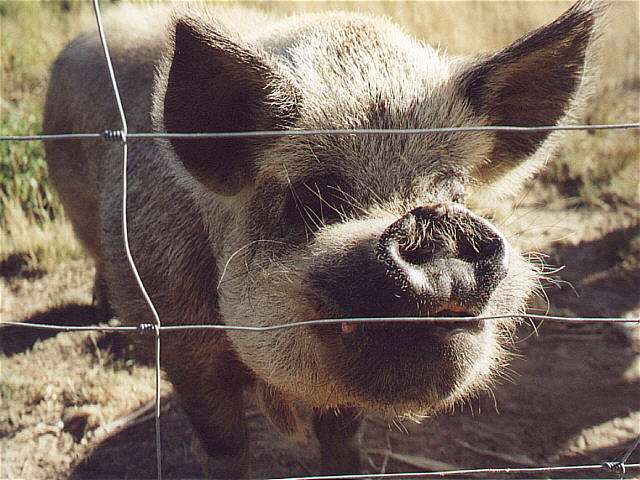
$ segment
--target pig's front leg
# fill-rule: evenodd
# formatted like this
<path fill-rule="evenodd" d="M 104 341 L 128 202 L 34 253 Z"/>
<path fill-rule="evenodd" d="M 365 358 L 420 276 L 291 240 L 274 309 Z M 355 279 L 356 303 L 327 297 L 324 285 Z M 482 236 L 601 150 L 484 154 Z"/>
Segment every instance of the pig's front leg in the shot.
<path fill-rule="evenodd" d="M 102 266 L 98 263 L 96 266 L 96 273 L 94 279 L 94 285 L 92 294 L 93 296 L 93 303 L 97 311 L 98 318 L 101 321 L 106 321 L 110 320 L 114 312 L 112 310 L 109 301 L 108 288 L 107 283 L 102 272 L 103 271 Z"/>
<path fill-rule="evenodd" d="M 227 479 L 248 478 L 250 469 L 250 457 L 248 447 L 248 436 L 244 412 L 243 386 L 245 382 L 241 375 L 234 375 L 230 364 L 220 364 L 206 372 L 202 370 L 196 373 L 198 366 L 185 361 L 186 368 L 192 368 L 190 375 L 185 375 L 179 383 L 173 380 L 183 408 L 189 416 L 194 432 L 191 447 L 193 453 L 202 467 L 205 477 L 215 479 Z"/>
<path fill-rule="evenodd" d="M 362 416 L 358 410 L 345 408 L 338 410 L 316 411 L 314 415 L 313 426 L 320 445 L 322 468 L 322 474 L 352 474 L 361 472 L 360 437 L 360 428 L 362 421 Z"/>

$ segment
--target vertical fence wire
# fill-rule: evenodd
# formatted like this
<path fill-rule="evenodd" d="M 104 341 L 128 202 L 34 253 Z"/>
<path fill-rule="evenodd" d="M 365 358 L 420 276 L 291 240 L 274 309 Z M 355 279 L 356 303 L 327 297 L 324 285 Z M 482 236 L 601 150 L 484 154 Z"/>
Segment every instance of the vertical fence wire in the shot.
<path fill-rule="evenodd" d="M 123 164 L 122 181 L 122 233 L 126 256 L 139 288 L 155 319 L 155 435 L 157 476 L 158 480 L 162 480 L 162 457 L 161 444 L 160 409 L 161 396 L 160 387 L 160 362 L 161 348 L 160 333 L 161 321 L 158 313 L 142 281 L 132 255 L 129 242 L 128 231 L 127 199 L 128 189 L 127 174 L 128 168 L 128 150 L 127 137 L 128 127 L 124 110 L 103 26 L 102 17 L 98 0 L 93 0 L 94 11 L 99 35 L 108 69 L 109 75 L 122 125 L 122 131 L 119 139 L 122 143 Z"/>

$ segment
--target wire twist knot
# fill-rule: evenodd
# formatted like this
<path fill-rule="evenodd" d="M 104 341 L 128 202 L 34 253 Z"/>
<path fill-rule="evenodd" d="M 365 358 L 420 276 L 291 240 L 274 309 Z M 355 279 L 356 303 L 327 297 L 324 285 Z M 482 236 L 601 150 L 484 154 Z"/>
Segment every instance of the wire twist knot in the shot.
<path fill-rule="evenodd" d="M 148 334 L 152 333 L 156 331 L 157 327 L 155 324 L 147 323 L 142 323 L 137 326 L 138 333 L 143 334 Z"/>
<path fill-rule="evenodd" d="M 111 141 L 124 141 L 126 140 L 126 136 L 124 131 L 122 130 L 106 130 L 102 132 L 102 137 L 104 140 Z"/>
<path fill-rule="evenodd" d="M 625 474 L 626 470 L 624 462 L 618 461 L 613 461 L 609 462 L 604 462 L 602 467 L 606 468 L 612 472 L 616 474 L 623 475 Z"/>

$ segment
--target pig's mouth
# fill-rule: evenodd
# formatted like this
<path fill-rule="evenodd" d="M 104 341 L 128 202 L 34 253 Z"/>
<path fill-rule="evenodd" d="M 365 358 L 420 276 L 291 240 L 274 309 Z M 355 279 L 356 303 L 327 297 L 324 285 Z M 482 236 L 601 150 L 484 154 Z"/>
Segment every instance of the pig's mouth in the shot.
<path fill-rule="evenodd" d="M 390 316 L 388 320 L 381 318 L 365 322 L 350 322 L 346 321 L 332 326 L 333 334 L 339 338 L 346 353 L 353 352 L 364 353 L 369 349 L 372 355 L 378 355 L 404 361 L 411 359 L 418 362 L 426 359 L 436 361 L 438 353 L 446 355 L 449 348 L 448 343 L 461 336 L 466 336 L 470 338 L 484 329 L 484 320 L 475 320 L 473 314 L 454 310 L 442 310 L 420 320 L 397 320 Z M 432 320 L 428 317 L 464 317 L 470 320 Z"/>
<path fill-rule="evenodd" d="M 389 315 L 362 322 L 344 322 L 322 325 L 314 329 L 321 341 L 324 360 L 336 382 L 339 389 L 356 396 L 373 410 L 377 409 L 376 405 L 395 405 L 398 412 L 404 409 L 403 405 L 411 405 L 411 408 L 437 409 L 455 396 L 460 385 L 467 383 L 472 372 L 474 363 L 483 361 L 486 321 L 474 319 L 477 312 L 470 312 L 459 307 L 448 305 L 442 309 L 420 315 L 424 320 L 400 321 Z M 464 317 L 464 320 L 430 320 L 429 317 Z M 332 318 L 341 318 L 333 312 Z"/>
<path fill-rule="evenodd" d="M 441 336 L 452 335 L 469 331 L 473 332 L 482 328 L 483 322 L 478 320 L 474 320 L 474 314 L 456 306 L 452 306 L 449 308 L 444 308 L 429 315 L 424 317 L 426 320 L 404 321 L 394 320 L 394 317 L 389 317 L 389 320 L 380 319 L 376 319 L 369 322 L 343 322 L 338 325 L 339 331 L 336 332 L 346 339 L 363 329 L 383 325 L 411 325 L 417 328 L 427 326 L 433 329 L 433 333 L 437 333 Z M 452 318 L 465 317 L 471 320 L 446 321 L 438 320 L 430 320 L 429 317 L 450 317 Z"/>

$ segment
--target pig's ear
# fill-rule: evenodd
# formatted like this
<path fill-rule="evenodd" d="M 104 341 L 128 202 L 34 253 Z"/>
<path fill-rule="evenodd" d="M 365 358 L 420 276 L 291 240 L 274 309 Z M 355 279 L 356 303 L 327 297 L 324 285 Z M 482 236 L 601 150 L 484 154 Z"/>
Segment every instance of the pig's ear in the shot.
<path fill-rule="evenodd" d="M 536 126 L 556 125 L 567 120 L 579 104 L 585 93 L 587 63 L 599 18 L 604 12 L 605 4 L 581 0 L 553 22 L 530 33 L 496 54 L 478 60 L 466 67 L 458 79 L 463 94 L 476 113 L 484 117 L 486 123 L 491 125 Z M 550 135 L 549 131 L 520 133 L 506 132 L 495 132 L 488 160 L 489 164 L 477 169 L 476 176 L 481 182 L 492 182 L 503 178 L 507 172 L 516 171 L 521 178 L 529 176 L 543 163 L 552 141 L 546 142 Z M 515 178 L 506 183 L 518 183 Z"/>
<path fill-rule="evenodd" d="M 283 76 L 278 73 L 265 54 L 241 45 L 221 28 L 192 17 L 183 17 L 175 20 L 175 30 L 172 54 L 160 69 L 157 80 L 154 119 L 157 128 L 163 128 L 170 132 L 228 132 L 283 129 L 294 121 L 295 113 L 291 96 L 296 94 Z M 226 195 L 235 194 L 254 178 L 255 156 L 275 140 L 263 138 L 233 138 L 229 139 L 171 139 L 172 147 L 188 171 L 201 182 L 218 193 Z M 157 99 L 158 89 L 165 95 Z"/>

